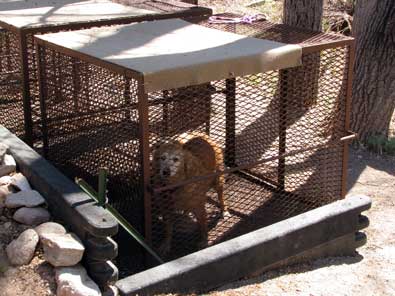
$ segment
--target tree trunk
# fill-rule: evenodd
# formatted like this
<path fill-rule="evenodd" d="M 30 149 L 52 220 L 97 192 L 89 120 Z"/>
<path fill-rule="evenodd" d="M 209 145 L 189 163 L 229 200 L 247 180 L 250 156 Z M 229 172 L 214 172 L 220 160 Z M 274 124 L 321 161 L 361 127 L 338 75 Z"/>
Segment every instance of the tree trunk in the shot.
<path fill-rule="evenodd" d="M 356 62 L 354 70 L 353 95 L 351 125 L 352 129 L 358 133 L 361 141 L 363 142 L 373 135 L 388 135 L 391 118 L 394 111 L 395 103 L 395 0 L 357 0 L 356 5 L 354 19 L 354 36 L 356 39 Z"/>
<path fill-rule="evenodd" d="M 311 30 L 320 31 L 322 27 L 323 1 L 324 0 L 284 0 L 283 18 L 283 22 L 289 25 Z"/>

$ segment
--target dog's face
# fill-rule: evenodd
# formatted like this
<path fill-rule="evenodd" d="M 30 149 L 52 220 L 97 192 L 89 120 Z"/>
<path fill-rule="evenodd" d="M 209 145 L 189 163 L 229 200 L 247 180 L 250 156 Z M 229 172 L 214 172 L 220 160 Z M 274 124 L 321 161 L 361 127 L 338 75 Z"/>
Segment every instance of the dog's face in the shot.
<path fill-rule="evenodd" d="M 155 175 L 159 177 L 161 181 L 166 181 L 177 180 L 178 177 L 183 176 L 184 172 L 185 159 L 184 158 L 184 152 L 181 144 L 177 143 L 170 143 L 162 145 L 155 151 L 154 155 L 155 171 Z"/>

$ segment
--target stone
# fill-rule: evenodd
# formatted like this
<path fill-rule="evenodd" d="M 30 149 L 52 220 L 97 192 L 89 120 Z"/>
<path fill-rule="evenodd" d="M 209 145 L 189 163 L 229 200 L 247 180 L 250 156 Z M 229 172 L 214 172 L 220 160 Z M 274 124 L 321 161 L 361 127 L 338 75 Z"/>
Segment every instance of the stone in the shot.
<path fill-rule="evenodd" d="M 72 267 L 59 267 L 55 269 L 55 277 L 57 284 L 57 296 L 100 296 L 102 295 L 99 288 L 93 280 L 89 278 L 85 269 L 81 265 L 77 265 Z"/>
<path fill-rule="evenodd" d="M 16 164 L 15 160 L 12 155 L 6 154 L 5 155 L 3 161 L 0 166 L 0 177 L 7 175 L 11 173 L 15 172 L 16 168 Z"/>
<path fill-rule="evenodd" d="M 10 263 L 9 261 L 6 253 L 4 249 L 3 251 L 3 246 L 4 245 L 0 244 L 0 278 L 2 273 L 4 274 L 9 268 L 11 264 Z"/>
<path fill-rule="evenodd" d="M 7 176 L 0 177 L 0 186 L 6 185 L 10 185 L 12 182 L 12 177 L 7 175 Z"/>
<path fill-rule="evenodd" d="M 12 193 L 9 189 L 8 186 L 0 186 L 0 208 L 6 207 L 5 206 L 5 201 L 7 196 Z"/>
<path fill-rule="evenodd" d="M 6 248 L 7 257 L 12 265 L 22 265 L 29 264 L 33 257 L 37 245 L 39 241 L 39 237 L 37 233 L 32 229 L 28 229 L 21 233 L 19 237 L 11 242 Z"/>
<path fill-rule="evenodd" d="M 49 233 L 41 236 L 41 241 L 43 246 L 44 254 L 44 259 L 54 266 L 57 267 L 63 267 L 72 266 L 80 262 L 82 258 L 85 249 L 83 245 L 76 235 L 72 234 L 73 233 L 66 234 Z"/>
<path fill-rule="evenodd" d="M 46 209 L 38 207 L 36 208 L 30 208 L 24 207 L 19 209 L 14 213 L 13 218 L 16 221 L 23 224 L 35 226 L 45 222 L 48 222 L 50 219 L 50 215 L 48 211 Z"/>
<path fill-rule="evenodd" d="M 32 189 L 27 179 L 23 174 L 19 173 L 17 173 L 11 177 L 11 185 L 20 190 L 21 191 L 28 191 L 32 190 Z"/>
<path fill-rule="evenodd" d="M 35 207 L 41 205 L 45 203 L 45 199 L 41 196 L 41 194 L 34 190 L 31 190 L 27 191 L 22 191 L 8 195 L 5 202 L 5 206 L 8 208 L 31 207 Z"/>
<path fill-rule="evenodd" d="M 12 223 L 8 221 L 3 224 L 3 228 L 7 230 L 11 228 L 12 227 Z"/>
<path fill-rule="evenodd" d="M 66 234 L 67 232 L 65 228 L 60 224 L 53 222 L 47 222 L 42 224 L 41 224 L 35 228 L 35 230 L 38 234 L 40 238 L 41 239 L 44 235 L 52 233 L 57 234 Z"/>
<path fill-rule="evenodd" d="M 0 163 L 3 163 L 4 158 L 6 154 L 8 151 L 9 147 L 6 145 L 2 143 L 0 143 Z"/>

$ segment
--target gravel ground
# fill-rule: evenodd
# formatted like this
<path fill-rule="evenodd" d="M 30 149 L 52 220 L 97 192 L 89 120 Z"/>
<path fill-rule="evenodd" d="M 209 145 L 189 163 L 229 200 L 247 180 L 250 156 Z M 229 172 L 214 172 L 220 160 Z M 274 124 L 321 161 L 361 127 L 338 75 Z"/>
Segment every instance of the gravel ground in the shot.
<path fill-rule="evenodd" d="M 16 210 L 4 209 L 2 215 L 0 215 L 0 296 L 45 296 L 56 295 L 56 285 L 54 275 L 53 267 L 43 260 L 41 248 L 37 248 L 35 255 L 30 264 L 25 266 L 13 267 L 9 264 L 5 250 L 6 246 L 21 233 L 30 227 L 18 223 L 12 220 L 12 216 L 15 211 Z"/>

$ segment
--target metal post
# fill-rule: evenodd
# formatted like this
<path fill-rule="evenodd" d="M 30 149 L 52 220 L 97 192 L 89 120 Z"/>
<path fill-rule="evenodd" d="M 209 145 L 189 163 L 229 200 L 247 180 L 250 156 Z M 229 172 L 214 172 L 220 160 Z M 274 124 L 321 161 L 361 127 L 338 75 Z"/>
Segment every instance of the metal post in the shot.
<path fill-rule="evenodd" d="M 226 79 L 226 128 L 225 151 L 225 158 L 224 156 L 225 165 L 229 167 L 234 167 L 236 164 L 236 142 L 235 144 L 236 138 L 236 78 Z"/>
<path fill-rule="evenodd" d="M 47 123 L 48 121 L 47 116 L 46 105 L 46 101 L 48 94 L 45 83 L 44 82 L 46 81 L 45 64 L 41 64 L 41 57 L 43 54 L 44 48 L 37 44 L 36 47 L 36 57 L 37 61 L 38 81 L 39 93 L 40 105 L 41 123 L 43 147 L 43 156 L 47 158 L 49 146 L 48 141 L 48 130 Z"/>
<path fill-rule="evenodd" d="M 278 93 L 279 101 L 279 152 L 278 167 L 278 190 L 285 190 L 285 165 L 286 161 L 285 157 L 286 149 L 286 141 L 287 119 L 287 97 L 289 89 L 287 87 L 287 79 L 289 72 L 288 70 L 280 70 L 280 76 L 279 95 Z"/>
<path fill-rule="evenodd" d="M 152 239 L 152 231 L 151 194 L 149 190 L 150 178 L 150 159 L 149 136 L 149 117 L 148 100 L 148 96 L 145 92 L 144 77 L 140 77 L 138 81 L 138 103 L 139 125 L 140 145 L 142 169 L 142 182 L 144 198 L 144 220 L 145 238 L 147 242 L 151 243 Z"/>
<path fill-rule="evenodd" d="M 345 121 L 344 126 L 346 131 L 350 131 L 350 120 L 351 112 L 352 104 L 351 106 L 352 100 L 352 90 L 353 74 L 355 58 L 355 40 L 349 46 L 349 52 L 347 80 L 346 102 L 345 117 Z M 349 146 L 349 142 L 345 141 L 343 145 L 343 150 L 342 173 L 341 197 L 344 198 L 347 192 L 347 170 L 348 162 Z"/>
<path fill-rule="evenodd" d="M 28 53 L 27 50 L 27 36 L 24 32 L 20 32 L 19 37 L 21 63 L 22 85 L 22 96 L 24 112 L 24 120 L 25 132 L 24 139 L 27 144 L 32 147 L 33 145 L 33 126 L 32 113 L 30 92 L 29 77 Z"/>

